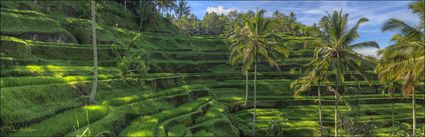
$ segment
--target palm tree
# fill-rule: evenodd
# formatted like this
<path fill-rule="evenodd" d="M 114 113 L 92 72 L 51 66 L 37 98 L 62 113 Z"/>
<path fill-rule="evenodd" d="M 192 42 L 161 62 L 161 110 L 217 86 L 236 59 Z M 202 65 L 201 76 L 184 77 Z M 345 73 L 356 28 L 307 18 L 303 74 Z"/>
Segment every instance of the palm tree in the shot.
<path fill-rule="evenodd" d="M 239 29 L 229 36 L 228 38 L 231 44 L 230 47 L 230 59 L 234 62 L 238 62 L 242 63 L 242 69 L 245 74 L 248 75 L 247 73 L 252 65 L 254 65 L 254 87 L 253 118 L 253 126 L 252 128 L 255 136 L 256 116 L 256 93 L 257 89 L 256 84 L 257 76 L 257 66 L 259 54 L 263 58 L 270 64 L 278 69 L 278 65 L 276 61 L 277 56 L 283 55 L 285 57 L 289 56 L 288 49 L 283 45 L 285 40 L 278 36 L 273 34 L 266 34 L 265 32 L 271 20 L 264 17 L 265 10 L 257 10 L 257 11 L 254 17 L 249 19 L 244 17 L 244 27 Z"/>
<path fill-rule="evenodd" d="M 174 7 L 175 7 L 175 3 L 174 0 L 132 0 L 134 1 L 130 1 L 129 4 L 133 4 L 134 9 L 135 13 L 139 16 L 139 31 L 143 30 L 142 29 L 142 26 L 145 21 L 151 21 L 155 20 L 155 16 L 156 14 L 160 14 L 161 11 L 168 11 Z"/>
<path fill-rule="evenodd" d="M 96 91 L 97 91 L 98 73 L 98 66 L 97 68 L 98 62 L 97 50 L 96 41 L 96 29 L 95 8 L 95 0 L 91 0 L 91 5 L 92 23 L 92 35 L 93 53 L 94 61 L 93 68 L 94 74 L 92 86 L 92 90 L 90 94 L 89 101 L 91 103 L 95 103 Z"/>
<path fill-rule="evenodd" d="M 242 42 L 236 37 L 242 37 L 240 33 L 244 25 L 240 23 L 236 23 L 234 30 L 232 31 L 228 37 L 228 41 L 231 45 L 230 46 L 229 51 L 231 51 L 229 58 L 229 62 L 233 65 L 238 65 L 239 61 L 242 60 L 243 52 L 244 45 L 239 45 L 242 44 L 238 42 Z M 243 106 L 245 106 L 247 105 L 249 86 L 249 72 L 248 72 L 250 68 L 246 69 L 244 69 L 242 70 L 244 75 L 245 75 L 245 98 Z"/>
<path fill-rule="evenodd" d="M 155 6 L 157 7 L 159 13 L 160 12 L 168 12 L 173 9 L 176 5 L 174 0 L 152 0 Z"/>
<path fill-rule="evenodd" d="M 345 80 L 344 75 L 347 73 L 352 75 L 357 79 L 358 75 L 362 78 L 370 82 L 370 81 L 363 68 L 365 65 L 372 67 L 374 63 L 366 57 L 354 51 L 356 49 L 366 48 L 370 47 L 379 48 L 378 43 L 370 41 L 354 44 L 352 44 L 355 39 L 359 37 L 358 30 L 361 24 L 368 21 L 368 19 L 364 18 L 359 19 L 355 25 L 350 29 L 347 27 L 348 19 L 348 14 L 342 14 L 342 9 L 340 12 L 334 11 L 333 15 L 328 14 L 327 16 L 328 20 L 324 20 L 323 24 L 325 36 L 323 38 L 316 41 L 315 56 L 316 60 L 320 59 L 320 61 L 316 64 L 325 70 L 332 71 L 335 75 L 335 116 L 334 120 L 335 124 L 335 136 L 338 136 L 338 115 L 339 93 L 341 89 L 345 90 Z"/>
<path fill-rule="evenodd" d="M 190 6 L 187 5 L 187 1 L 183 0 L 179 0 L 178 4 L 175 6 L 174 10 L 177 17 L 177 19 L 179 19 L 183 16 L 185 15 L 189 15 L 190 13 Z"/>
<path fill-rule="evenodd" d="M 321 87 L 321 82 L 325 80 L 326 78 L 324 71 L 320 66 L 315 66 L 314 63 L 318 62 L 316 61 L 312 61 L 309 66 L 313 66 L 312 69 L 307 70 L 308 74 L 307 75 L 296 80 L 291 83 L 290 87 L 291 89 L 295 89 L 295 96 L 297 96 L 301 94 L 303 92 L 310 90 L 311 86 L 313 86 L 314 83 L 317 82 L 317 92 L 319 108 L 319 117 L 320 131 L 320 135 L 323 137 L 323 130 L 322 111 L 322 103 L 320 87 Z"/>
<path fill-rule="evenodd" d="M 417 84 L 420 80 L 424 80 L 425 50 L 425 41 L 424 18 L 425 16 L 424 1 L 420 1 L 412 3 L 408 6 L 412 11 L 420 16 L 420 24 L 416 26 L 411 26 L 404 22 L 395 18 L 388 19 L 382 28 L 383 31 L 398 31 L 399 34 L 394 36 L 392 40 L 396 43 L 387 48 L 380 51 L 380 53 L 382 56 L 380 63 L 376 68 L 381 84 L 390 81 L 396 81 L 400 80 L 403 81 L 402 90 L 404 96 L 412 96 L 412 135 L 415 136 L 416 122 L 416 114 L 415 91 Z"/>

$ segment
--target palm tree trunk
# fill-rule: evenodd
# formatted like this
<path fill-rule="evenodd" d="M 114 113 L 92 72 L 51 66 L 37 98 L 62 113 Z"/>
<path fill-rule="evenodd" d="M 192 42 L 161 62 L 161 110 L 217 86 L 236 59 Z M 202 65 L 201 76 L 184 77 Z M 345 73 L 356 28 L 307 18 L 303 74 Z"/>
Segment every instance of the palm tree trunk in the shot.
<path fill-rule="evenodd" d="M 338 137 L 338 98 L 337 94 L 339 91 L 339 82 L 338 77 L 336 83 L 335 98 L 335 112 L 334 116 L 335 132 L 335 137 Z"/>
<path fill-rule="evenodd" d="M 141 31 L 143 22 L 143 12 L 142 14 L 143 10 L 141 9 L 142 7 L 142 3 L 140 0 L 138 4 L 139 4 L 138 11 L 139 9 L 139 11 L 140 20 L 139 31 Z"/>
<path fill-rule="evenodd" d="M 96 37 L 96 27 L 95 10 L 95 1 L 93 0 L 91 1 L 91 5 L 92 23 L 92 36 L 93 42 L 92 40 L 93 46 L 93 53 L 94 61 L 93 68 L 94 74 L 92 86 L 92 90 L 90 94 L 89 101 L 91 103 L 95 103 L 95 99 L 97 88 L 98 75 L 97 60 L 97 54 Z"/>
<path fill-rule="evenodd" d="M 394 129 L 395 124 L 394 111 L 394 99 L 395 98 L 391 97 L 391 101 L 392 107 L 391 106 L 392 116 L 392 126 Z"/>
<path fill-rule="evenodd" d="M 245 89 L 245 97 L 244 106 L 246 106 L 248 97 L 248 91 L 249 85 L 248 81 L 249 75 L 248 71 L 246 72 L 245 73 L 246 78 L 245 81 L 246 86 Z"/>
<path fill-rule="evenodd" d="M 412 133 L 413 137 L 417 136 L 416 135 L 415 128 L 416 130 L 416 111 L 415 107 L 416 109 L 415 100 L 415 91 L 413 91 L 412 96 L 412 108 L 413 106 L 412 111 L 413 118 L 412 129 Z"/>
<path fill-rule="evenodd" d="M 254 135 L 255 137 L 256 133 L 256 129 L 255 131 L 256 125 L 256 88 L 257 72 L 257 54 L 255 50 L 254 53 L 255 54 L 254 57 L 255 58 L 254 61 L 254 100 L 253 104 L 254 108 L 253 117 L 253 128 L 252 126 Z"/>
<path fill-rule="evenodd" d="M 318 82 L 318 95 L 319 109 L 319 117 L 320 129 L 320 133 L 321 137 L 323 137 L 323 128 L 322 113 L 322 105 L 321 100 L 320 85 L 320 79 Z"/>
<path fill-rule="evenodd" d="M 124 0 L 124 11 L 126 11 L 127 7 L 127 0 Z"/>

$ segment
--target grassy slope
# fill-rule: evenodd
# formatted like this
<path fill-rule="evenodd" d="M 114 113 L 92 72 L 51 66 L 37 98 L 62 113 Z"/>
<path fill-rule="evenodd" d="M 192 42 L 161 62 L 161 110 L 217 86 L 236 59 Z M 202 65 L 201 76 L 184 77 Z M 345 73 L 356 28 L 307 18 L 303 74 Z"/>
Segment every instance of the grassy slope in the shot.
<path fill-rule="evenodd" d="M 98 3 L 97 13 L 100 68 L 100 78 L 98 98 L 99 106 L 86 106 L 85 101 L 90 90 L 91 71 L 91 35 L 89 30 L 91 24 L 87 2 L 75 1 L 40 2 L 24 1 L 1 1 L 1 64 L 1 124 L 2 134 L 14 136 L 27 135 L 58 136 L 83 134 L 88 128 L 92 136 L 100 135 L 107 136 L 146 134 L 153 135 L 234 136 L 250 134 L 251 110 L 241 106 L 244 96 L 244 77 L 237 67 L 231 67 L 227 62 L 226 44 L 222 39 L 213 37 L 187 37 L 180 34 L 176 28 L 163 19 L 151 24 L 146 24 L 142 33 L 136 31 L 138 27 L 133 13 L 123 10 L 123 6 L 114 2 Z M 267 131 L 270 121 L 282 118 L 289 120 L 282 123 L 286 134 L 295 136 L 304 135 L 317 135 L 317 108 L 314 93 L 308 94 L 304 97 L 294 98 L 288 84 L 300 75 L 299 68 L 312 57 L 312 49 L 302 49 L 302 41 L 296 40 L 289 44 L 293 50 L 290 55 L 291 59 L 286 59 L 281 62 L 283 72 L 276 72 L 265 64 L 260 66 L 258 99 L 259 103 L 258 117 L 260 132 Z M 383 129 L 375 132 L 385 135 L 389 133 L 388 122 L 391 118 L 388 110 L 379 107 L 389 108 L 387 96 L 380 95 L 375 87 L 368 87 L 366 82 L 347 82 L 354 87 L 360 85 L 362 89 L 355 89 L 346 94 L 363 93 L 359 95 L 348 95 L 345 102 L 357 102 L 361 109 L 355 111 L 366 114 L 361 121 L 376 120 L 377 125 Z M 145 78 L 145 83 L 141 86 L 138 76 L 131 77 L 125 82 L 118 79 L 116 66 L 117 56 L 128 45 L 137 48 L 142 48 L 150 53 L 150 73 Z M 408 105 L 409 100 L 397 95 L 396 114 L 397 122 L 409 123 L 411 109 Z M 332 134 L 332 95 L 325 92 L 325 120 L 327 133 Z M 420 112 L 425 107 L 418 105 L 418 122 L 424 121 L 424 114 Z M 142 120 L 152 120 L 153 124 L 145 124 Z M 424 98 L 423 89 L 417 97 Z M 57 127 L 57 120 L 62 124 Z M 249 105 L 252 99 L 250 94 Z"/>

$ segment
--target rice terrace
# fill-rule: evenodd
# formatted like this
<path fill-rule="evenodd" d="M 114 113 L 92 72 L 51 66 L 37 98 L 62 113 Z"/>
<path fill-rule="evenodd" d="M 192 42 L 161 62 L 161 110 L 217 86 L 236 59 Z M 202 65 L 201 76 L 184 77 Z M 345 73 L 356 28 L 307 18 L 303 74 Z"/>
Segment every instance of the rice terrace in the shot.
<path fill-rule="evenodd" d="M 154 137 L 329 137 L 425 137 L 425 6 L 423 0 L 401 1 L 328 1 L 206 0 L 1 0 L 0 63 L 1 110 L 0 125 L 0 137 Z"/>

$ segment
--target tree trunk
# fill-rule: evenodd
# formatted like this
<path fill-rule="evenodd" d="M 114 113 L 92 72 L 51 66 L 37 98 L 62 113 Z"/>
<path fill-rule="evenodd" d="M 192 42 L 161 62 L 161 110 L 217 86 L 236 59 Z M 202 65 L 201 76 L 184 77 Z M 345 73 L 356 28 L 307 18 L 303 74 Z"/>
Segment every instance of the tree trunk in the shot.
<path fill-rule="evenodd" d="M 97 63 L 97 54 L 96 37 L 96 27 L 95 10 L 95 0 L 93 0 L 91 1 L 91 5 L 92 23 L 92 36 L 93 52 L 94 62 L 93 67 L 94 75 L 92 85 L 92 90 L 90 94 L 89 101 L 91 103 L 95 103 L 96 92 L 97 90 L 98 72 Z"/>
<path fill-rule="evenodd" d="M 143 18 L 143 10 L 141 9 L 142 7 L 142 1 L 139 1 L 138 5 L 139 4 L 138 10 L 139 10 L 140 21 L 139 30 L 140 31 L 141 31 L 143 22 L 144 21 Z"/>
<path fill-rule="evenodd" d="M 335 137 L 338 137 L 338 99 L 339 101 L 337 94 L 339 91 L 339 81 L 337 76 L 336 80 L 336 84 L 335 97 L 335 111 L 334 122 L 335 126 L 334 124 L 335 128 Z"/>
<path fill-rule="evenodd" d="M 126 11 L 127 7 L 127 0 L 124 0 L 124 11 Z"/>
<path fill-rule="evenodd" d="M 413 120 L 412 127 L 412 136 L 415 137 L 416 135 L 415 128 L 416 130 L 416 112 L 415 107 L 416 109 L 415 98 L 415 91 L 413 91 L 412 96 L 412 108 L 413 106 L 412 111 Z"/>
<path fill-rule="evenodd" d="M 143 18 L 141 14 L 140 17 L 140 23 L 139 30 L 141 33 L 142 30 Z"/>
<path fill-rule="evenodd" d="M 394 111 L 394 99 L 395 98 L 391 97 L 391 101 L 392 107 L 391 105 L 392 119 L 392 126 L 394 129 L 395 124 Z"/>
<path fill-rule="evenodd" d="M 249 85 L 248 81 L 249 75 L 248 70 L 245 74 L 246 77 L 245 82 L 246 85 L 245 90 L 245 97 L 244 106 L 246 106 L 248 98 L 248 91 Z"/>
<path fill-rule="evenodd" d="M 319 117 L 320 129 L 320 133 L 321 137 L 323 137 L 323 128 L 322 113 L 322 106 L 321 99 L 320 84 L 320 79 L 318 82 L 318 95 L 319 109 Z"/>
<path fill-rule="evenodd" d="M 254 54 L 255 54 L 254 57 L 255 58 L 254 61 L 254 86 L 253 84 L 254 88 L 254 100 L 253 104 L 254 108 L 253 113 L 253 128 L 252 126 L 253 130 L 254 136 L 256 136 L 256 128 L 255 130 L 256 126 L 256 88 L 257 72 L 257 54 L 255 48 L 254 51 L 255 49 Z"/>

